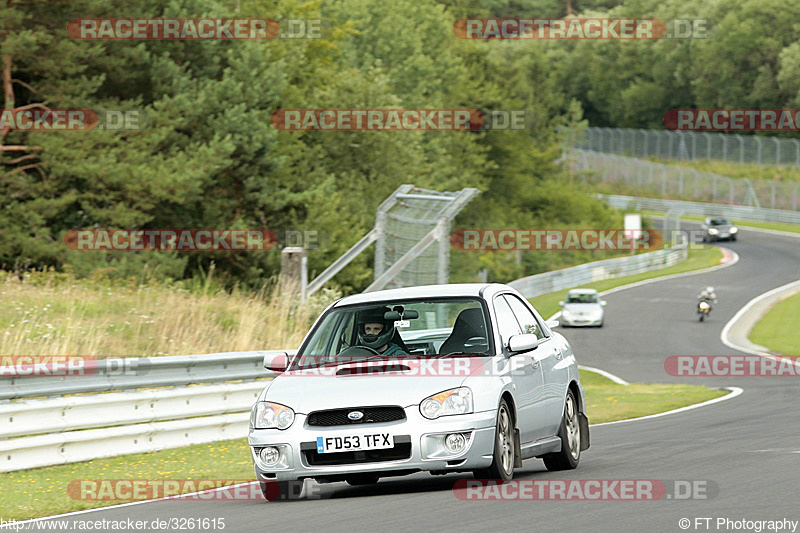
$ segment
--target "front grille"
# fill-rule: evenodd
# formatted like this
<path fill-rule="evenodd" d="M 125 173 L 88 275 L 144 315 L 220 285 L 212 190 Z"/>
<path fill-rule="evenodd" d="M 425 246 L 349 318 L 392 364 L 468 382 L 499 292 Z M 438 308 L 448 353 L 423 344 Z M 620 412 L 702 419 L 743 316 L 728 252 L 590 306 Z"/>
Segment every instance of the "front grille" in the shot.
<path fill-rule="evenodd" d="M 395 447 L 388 449 L 383 449 L 359 451 L 331 453 L 321 454 L 317 453 L 315 443 L 304 443 L 301 447 L 306 463 L 310 466 L 327 466 L 357 464 L 403 460 L 411 458 L 411 446 L 410 437 L 406 436 L 395 436 Z"/>
<path fill-rule="evenodd" d="M 312 412 L 308 415 L 307 422 L 308 426 L 325 427 L 347 425 L 355 425 L 390 422 L 404 420 L 406 419 L 404 408 L 397 406 L 378 406 L 376 407 L 357 407 L 342 409 L 336 409 Z M 354 411 L 358 411 L 362 412 L 364 416 L 359 420 L 351 420 L 347 415 Z"/>

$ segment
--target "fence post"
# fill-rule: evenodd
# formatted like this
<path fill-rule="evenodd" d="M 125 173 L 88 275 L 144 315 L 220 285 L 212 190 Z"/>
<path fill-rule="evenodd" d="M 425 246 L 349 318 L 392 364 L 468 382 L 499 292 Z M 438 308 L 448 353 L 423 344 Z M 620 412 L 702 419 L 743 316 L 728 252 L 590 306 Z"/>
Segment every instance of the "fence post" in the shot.
<path fill-rule="evenodd" d="M 740 164 L 744 163 L 744 140 L 741 135 L 737 134 L 736 135 L 736 136 L 739 141 L 740 155 L 739 160 Z"/>
<path fill-rule="evenodd" d="M 723 146 L 723 155 L 722 160 L 727 161 L 727 135 L 722 134 Z"/>
<path fill-rule="evenodd" d="M 776 165 L 780 165 L 780 152 L 781 144 L 778 138 L 774 137 L 772 138 L 776 145 Z"/>
<path fill-rule="evenodd" d="M 757 144 L 757 156 L 758 164 L 762 164 L 762 144 L 760 138 L 757 136 L 753 136 Z"/>
<path fill-rule="evenodd" d="M 705 132 L 702 134 L 705 135 L 707 139 L 707 160 L 711 161 L 711 136 L 709 133 Z"/>
<path fill-rule="evenodd" d="M 284 289 L 289 290 L 296 290 L 299 288 L 302 305 L 305 303 L 306 295 L 306 288 L 308 283 L 307 272 L 307 251 L 301 247 L 287 247 L 282 250 L 281 257 L 281 283 Z"/>
<path fill-rule="evenodd" d="M 773 179 L 773 181 L 771 181 L 771 208 L 774 209 L 776 208 L 776 183 Z"/>
<path fill-rule="evenodd" d="M 693 132 L 688 132 L 691 134 L 692 142 L 692 152 L 690 158 L 691 159 L 697 159 L 697 148 L 696 144 L 697 138 L 697 134 Z"/>

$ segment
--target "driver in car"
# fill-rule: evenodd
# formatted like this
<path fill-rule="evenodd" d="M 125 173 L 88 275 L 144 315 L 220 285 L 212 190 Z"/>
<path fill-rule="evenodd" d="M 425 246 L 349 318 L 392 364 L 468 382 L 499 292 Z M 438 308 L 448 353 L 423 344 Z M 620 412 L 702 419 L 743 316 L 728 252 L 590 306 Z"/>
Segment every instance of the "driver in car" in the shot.
<path fill-rule="evenodd" d="M 389 321 L 384 318 L 384 313 L 390 311 L 388 308 L 377 308 L 360 312 L 358 323 L 358 341 L 359 345 L 367 347 L 377 351 L 380 355 L 408 355 L 400 346 L 395 343 L 391 342 L 396 330 L 394 326 L 394 321 Z"/>

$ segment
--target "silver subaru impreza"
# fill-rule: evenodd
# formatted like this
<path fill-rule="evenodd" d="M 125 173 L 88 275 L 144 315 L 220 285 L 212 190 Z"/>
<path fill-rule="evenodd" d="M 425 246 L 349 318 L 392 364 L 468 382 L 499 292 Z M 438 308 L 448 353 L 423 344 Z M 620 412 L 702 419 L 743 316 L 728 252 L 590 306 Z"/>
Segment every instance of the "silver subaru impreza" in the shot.
<path fill-rule="evenodd" d="M 313 479 L 320 483 L 344 481 L 352 485 L 376 483 L 380 478 L 426 471 L 435 474 L 470 472 L 479 478 L 509 480 L 523 459 L 541 458 L 550 471 L 576 468 L 582 451 L 589 447 L 589 424 L 585 413 L 586 403 L 575 357 L 569 343 L 513 288 L 500 284 L 454 284 L 405 288 L 348 296 L 330 305 L 316 321 L 297 353 L 267 352 L 263 365 L 277 375 L 263 390 L 253 408 L 250 421 L 249 441 L 257 477 L 266 500 L 301 498 L 303 480 Z"/>

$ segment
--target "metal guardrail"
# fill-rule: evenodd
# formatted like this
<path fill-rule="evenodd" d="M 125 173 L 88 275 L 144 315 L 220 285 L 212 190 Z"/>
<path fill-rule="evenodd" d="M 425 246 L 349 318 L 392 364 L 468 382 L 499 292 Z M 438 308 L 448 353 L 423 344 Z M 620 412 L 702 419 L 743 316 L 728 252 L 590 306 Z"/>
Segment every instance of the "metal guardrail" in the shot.
<path fill-rule="evenodd" d="M 688 239 L 684 233 L 679 234 L 684 236 L 682 242 L 671 248 L 631 256 L 608 259 L 584 264 L 564 269 L 533 275 L 510 282 L 509 285 L 517 290 L 527 298 L 575 287 L 585 284 L 610 278 L 640 273 L 671 266 L 685 260 L 688 256 Z"/>
<path fill-rule="evenodd" d="M 250 380 L 266 377 L 262 362 L 266 351 L 252 351 L 180 356 L 144 358 L 120 358 L 98 359 L 96 363 L 88 365 L 84 375 L 68 376 L 15 375 L 9 372 L 0 372 L 0 400 L 71 394 L 185 385 L 201 383 L 218 383 L 237 380 Z"/>
<path fill-rule="evenodd" d="M 652 198 L 647 198 L 619 195 L 606 195 L 598 194 L 597 197 L 603 199 L 613 208 L 622 209 L 665 211 L 673 210 L 684 214 L 702 216 L 725 216 L 732 219 L 759 222 L 772 222 L 792 224 L 800 224 L 800 212 L 749 207 L 745 206 L 727 205 Z"/>

